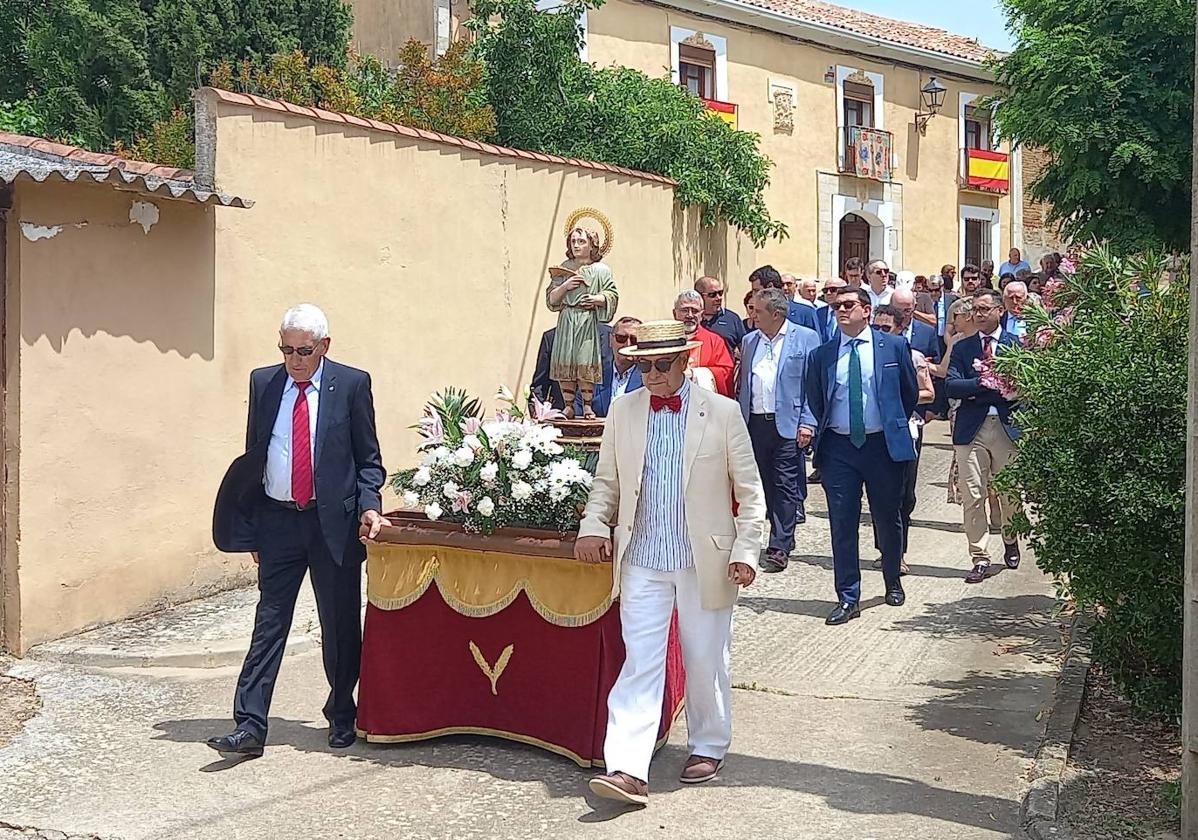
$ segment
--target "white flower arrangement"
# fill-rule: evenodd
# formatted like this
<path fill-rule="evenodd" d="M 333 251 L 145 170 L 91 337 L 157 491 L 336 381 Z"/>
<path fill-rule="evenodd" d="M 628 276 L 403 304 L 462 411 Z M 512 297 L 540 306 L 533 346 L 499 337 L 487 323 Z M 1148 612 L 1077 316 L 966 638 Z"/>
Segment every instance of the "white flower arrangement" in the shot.
<path fill-rule="evenodd" d="M 398 472 L 390 481 L 408 509 L 422 511 L 428 519 L 459 522 L 468 530 L 489 533 L 497 528 L 512 526 L 566 532 L 576 529 L 581 510 L 586 501 L 594 477 L 583 465 L 584 453 L 568 451 L 559 441 L 562 432 L 547 421 L 564 416 L 545 404 L 532 399 L 532 416 L 526 416 L 508 388 L 502 386 L 495 397 L 504 404 L 492 419 L 482 419 L 479 402 L 458 389 L 448 389 L 434 397 L 417 427 L 422 435 L 420 467 Z"/>

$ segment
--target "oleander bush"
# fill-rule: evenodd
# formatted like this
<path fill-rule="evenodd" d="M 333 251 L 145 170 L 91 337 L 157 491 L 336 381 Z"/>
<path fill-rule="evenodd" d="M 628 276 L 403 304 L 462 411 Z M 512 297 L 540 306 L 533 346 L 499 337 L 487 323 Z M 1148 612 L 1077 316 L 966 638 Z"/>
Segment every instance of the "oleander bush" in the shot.
<path fill-rule="evenodd" d="M 1030 539 L 1040 566 L 1055 577 L 1063 594 L 1094 614 L 1094 654 L 1141 711 L 1175 716 L 1181 706 L 1189 280 L 1189 261 L 1155 252 L 1122 258 L 1097 247 L 1081 256 L 1072 272 L 1046 290 L 1046 308 L 1030 312 L 1027 346 L 998 360 L 999 369 L 1015 381 L 1023 407 L 1017 419 L 1024 430 L 1017 457 L 999 477 L 1000 487 L 1022 494 L 1027 508 L 1019 526 Z"/>

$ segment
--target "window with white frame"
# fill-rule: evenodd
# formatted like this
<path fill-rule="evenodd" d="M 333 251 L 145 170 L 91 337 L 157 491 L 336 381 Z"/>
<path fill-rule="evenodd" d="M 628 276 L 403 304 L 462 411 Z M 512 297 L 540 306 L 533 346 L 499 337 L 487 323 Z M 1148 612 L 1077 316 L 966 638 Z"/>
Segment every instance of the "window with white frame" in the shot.
<path fill-rule="evenodd" d="M 677 27 L 670 27 L 671 68 L 673 81 L 700 98 L 725 102 L 729 102 L 727 59 L 727 42 L 725 38 L 694 30 Z"/>
<path fill-rule="evenodd" d="M 835 87 L 838 131 L 838 161 L 842 170 L 846 165 L 849 127 L 856 126 L 884 129 L 884 75 L 846 66 L 836 66 L 836 89 Z M 895 152 L 892 148 L 892 166 L 896 165 Z"/>
<path fill-rule="evenodd" d="M 434 0 L 434 51 L 436 56 L 443 56 L 448 50 L 451 44 L 452 36 L 452 25 L 451 0 Z"/>

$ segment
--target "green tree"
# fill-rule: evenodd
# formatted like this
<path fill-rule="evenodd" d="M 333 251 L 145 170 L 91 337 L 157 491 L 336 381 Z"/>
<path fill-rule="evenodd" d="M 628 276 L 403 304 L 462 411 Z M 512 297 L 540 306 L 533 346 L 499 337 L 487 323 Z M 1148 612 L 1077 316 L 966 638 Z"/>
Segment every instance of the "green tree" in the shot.
<path fill-rule="evenodd" d="M 1017 41 L 1014 51 L 994 64 L 999 83 L 1005 90 L 997 106 L 997 123 L 1002 133 L 1013 141 L 1047 150 L 1052 161 L 1031 188 L 1034 198 L 1052 203 L 1051 221 L 1062 223 L 1065 236 L 1076 241 L 1108 241 L 1117 254 L 1162 246 L 1185 250 L 1189 237 L 1195 0 L 1003 0 Z"/>
<path fill-rule="evenodd" d="M 552 14 L 536 10 L 535 0 L 473 0 L 470 26 L 477 35 L 476 50 L 486 66 L 487 95 L 496 115 L 499 141 L 510 146 L 575 158 L 589 159 L 670 176 L 678 182 L 677 197 L 682 204 L 700 206 L 706 225 L 722 219 L 743 230 L 757 244 L 787 235 L 786 226 L 771 217 L 763 197 L 772 163 L 760 153 L 758 135 L 734 130 L 720 119 L 705 114 L 702 103 L 666 77 L 654 78 L 625 67 L 596 68 L 578 58 L 582 34 L 576 22 L 581 12 L 601 6 L 604 0 L 564 0 Z"/>
<path fill-rule="evenodd" d="M 1029 315 L 1030 346 L 999 357 L 999 368 L 1014 377 L 1021 398 L 1019 455 L 998 478 L 1001 487 L 1021 494 L 1029 509 L 1020 526 L 1030 537 L 1038 562 L 1083 609 L 1095 611 L 1094 653 L 1129 696 L 1144 711 L 1177 714 L 1181 699 L 1186 459 L 1187 354 L 1190 270 L 1187 260 L 1177 267 L 1163 252 L 1120 258 L 1101 247 L 1085 255 L 1063 287 L 1046 289 L 1046 301 L 1059 308 L 1054 319 L 1038 308 Z"/>

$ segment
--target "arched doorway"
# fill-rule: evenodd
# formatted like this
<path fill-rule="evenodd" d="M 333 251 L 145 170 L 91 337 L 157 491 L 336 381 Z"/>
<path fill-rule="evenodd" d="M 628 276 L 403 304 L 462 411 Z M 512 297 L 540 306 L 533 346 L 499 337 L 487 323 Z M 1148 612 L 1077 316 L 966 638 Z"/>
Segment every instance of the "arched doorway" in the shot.
<path fill-rule="evenodd" d="M 853 213 L 848 213 L 840 220 L 839 239 L 839 255 L 838 270 L 844 266 L 847 260 L 853 257 L 858 257 L 864 262 L 868 262 L 870 258 L 870 223 L 862 217 Z"/>

